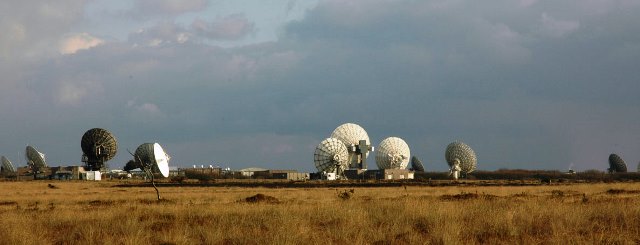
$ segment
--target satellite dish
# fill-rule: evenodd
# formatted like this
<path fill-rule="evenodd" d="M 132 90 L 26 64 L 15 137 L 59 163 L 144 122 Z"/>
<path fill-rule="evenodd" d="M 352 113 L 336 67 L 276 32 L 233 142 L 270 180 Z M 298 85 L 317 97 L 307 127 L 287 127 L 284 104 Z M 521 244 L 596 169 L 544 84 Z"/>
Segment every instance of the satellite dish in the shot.
<path fill-rule="evenodd" d="M 610 154 L 609 157 L 609 166 L 610 166 L 608 170 L 610 173 L 619 172 L 627 172 L 627 166 L 625 162 L 619 155 L 615 154 Z"/>
<path fill-rule="evenodd" d="M 411 167 L 414 171 L 419 172 L 424 172 L 424 166 L 422 162 L 415 156 L 412 156 L 410 163 L 411 163 Z"/>
<path fill-rule="evenodd" d="M 360 140 L 366 140 L 366 144 L 370 144 L 369 136 L 365 130 L 360 126 L 356 124 L 352 123 L 346 123 L 337 127 L 331 134 L 331 138 L 335 138 L 341 141 L 348 147 L 358 145 Z"/>
<path fill-rule="evenodd" d="M 349 154 L 347 148 L 342 141 L 334 138 L 327 138 L 320 143 L 316 148 L 314 154 L 314 163 L 319 172 L 325 172 L 336 173 L 342 175 L 343 170 L 348 167 L 348 162 Z"/>
<path fill-rule="evenodd" d="M 373 147 L 371 146 L 369 137 L 366 131 L 360 126 L 356 124 L 352 123 L 346 123 L 337 127 L 331 134 L 330 138 L 334 138 L 339 140 L 345 144 L 349 153 L 350 160 L 349 165 L 351 168 L 355 168 L 366 169 L 366 158 L 368 157 L 369 151 L 373 151 Z"/>
<path fill-rule="evenodd" d="M 445 158 L 450 168 L 454 165 L 456 159 L 459 161 L 461 170 L 462 173 L 467 174 L 472 172 L 476 169 L 477 165 L 477 158 L 475 153 L 469 146 L 462 142 L 458 141 L 451 143 L 447 146 L 445 154 Z"/>
<path fill-rule="evenodd" d="M 410 157 L 410 151 L 409 147 L 405 141 L 400 138 L 396 137 L 388 137 L 381 142 L 376 153 L 376 163 L 379 169 L 405 169 L 408 165 Z"/>
<path fill-rule="evenodd" d="M 94 128 L 85 132 L 81 140 L 81 146 L 83 153 L 83 162 L 85 162 L 88 170 L 95 171 L 104 169 L 104 163 L 114 157 L 117 152 L 117 142 L 114 136 L 107 130 L 100 128 Z"/>
<path fill-rule="evenodd" d="M 3 155 L 0 159 L 1 166 L 2 168 L 2 172 L 11 173 L 15 173 L 16 171 L 16 170 L 12 163 L 4 156 Z"/>
<path fill-rule="evenodd" d="M 47 167 L 47 165 L 45 159 L 45 154 L 38 152 L 35 148 L 31 146 L 27 146 L 26 148 L 26 152 L 25 154 L 27 162 L 27 165 L 34 170 L 37 170 L 41 168 Z"/>
<path fill-rule="evenodd" d="M 144 168 L 148 167 L 152 173 L 160 173 L 164 177 L 169 177 L 169 168 L 168 163 L 170 159 L 169 155 L 168 155 L 158 143 L 144 143 L 137 148 L 134 155 L 140 167 Z"/>

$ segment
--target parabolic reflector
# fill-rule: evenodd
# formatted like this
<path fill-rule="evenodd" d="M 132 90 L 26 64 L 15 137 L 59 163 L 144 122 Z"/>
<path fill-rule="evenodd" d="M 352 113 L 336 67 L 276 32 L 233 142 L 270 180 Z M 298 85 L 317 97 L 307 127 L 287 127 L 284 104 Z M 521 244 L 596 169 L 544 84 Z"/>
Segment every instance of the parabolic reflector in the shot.
<path fill-rule="evenodd" d="M 358 145 L 360 140 L 366 140 L 367 145 L 370 145 L 369 137 L 366 131 L 360 126 L 356 124 L 352 123 L 346 123 L 337 127 L 332 133 L 330 138 L 334 138 L 339 140 L 345 144 L 348 147 L 355 145 Z"/>
<path fill-rule="evenodd" d="M 411 167 L 414 171 L 419 172 L 424 172 L 424 166 L 422 162 L 415 156 L 412 156 L 410 163 L 411 163 Z"/>
<path fill-rule="evenodd" d="M 319 172 L 327 172 L 332 173 L 336 172 L 336 168 L 340 168 L 344 169 L 348 167 L 348 151 L 344 143 L 337 139 L 333 138 L 327 138 L 320 143 L 316 148 L 314 154 L 314 163 Z"/>
<path fill-rule="evenodd" d="M 45 154 L 38 152 L 35 148 L 31 146 L 27 146 L 25 155 L 26 157 L 27 163 L 30 167 L 34 168 L 38 168 L 47 167 L 47 165 L 45 159 Z"/>
<path fill-rule="evenodd" d="M 337 127 L 331 134 L 330 138 L 334 138 L 339 140 L 344 143 L 347 148 L 349 155 L 349 160 L 348 164 L 349 168 L 367 169 L 366 160 L 368 156 L 370 151 L 373 151 L 368 134 L 363 128 L 356 124 L 350 123 L 346 123 Z"/>
<path fill-rule="evenodd" d="M 462 142 L 458 141 L 451 143 L 447 146 L 445 154 L 445 158 L 449 166 L 449 167 L 453 166 L 455 159 L 458 159 L 460 163 L 461 172 L 465 173 L 465 174 L 473 172 L 476 168 L 477 164 L 477 158 L 475 152 L 469 146 Z"/>
<path fill-rule="evenodd" d="M 627 166 L 625 162 L 619 155 L 615 154 L 610 154 L 609 159 L 609 172 L 627 172 Z"/>
<path fill-rule="evenodd" d="M 113 135 L 107 130 L 100 128 L 93 128 L 84 133 L 81 140 L 81 146 L 83 153 L 86 158 L 83 158 L 90 170 L 99 170 L 104 167 L 104 163 L 114 157 L 117 152 L 117 141 Z"/>
<path fill-rule="evenodd" d="M 379 169 L 406 169 L 409 162 L 410 156 L 410 151 L 409 147 L 405 141 L 400 138 L 396 137 L 388 137 L 381 142 L 376 153 L 376 163 Z"/>
<path fill-rule="evenodd" d="M 158 143 L 144 143 L 137 148 L 134 155 L 139 159 L 135 159 L 141 161 L 142 166 L 150 166 L 153 173 L 161 173 L 163 177 L 169 177 L 169 165 L 168 165 L 170 158 L 163 149 Z"/>
<path fill-rule="evenodd" d="M 3 155 L 0 159 L 0 161 L 3 171 L 5 171 L 9 173 L 15 173 L 16 171 L 16 170 L 12 163 L 4 156 Z"/>

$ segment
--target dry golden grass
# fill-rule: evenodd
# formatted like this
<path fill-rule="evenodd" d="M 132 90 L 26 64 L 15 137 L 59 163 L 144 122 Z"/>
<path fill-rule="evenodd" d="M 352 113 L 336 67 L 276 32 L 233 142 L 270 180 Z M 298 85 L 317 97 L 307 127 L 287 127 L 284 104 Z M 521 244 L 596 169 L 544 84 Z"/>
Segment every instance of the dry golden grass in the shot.
<path fill-rule="evenodd" d="M 583 184 L 525 187 L 406 187 L 354 188 L 353 193 L 343 188 L 278 188 L 200 187 L 161 187 L 162 202 L 156 202 L 154 189 L 146 187 L 114 187 L 118 182 L 57 182 L 32 181 L 28 182 L 0 182 L 0 243 L 5 244 L 340 244 L 478 244 L 601 243 L 632 244 L 640 242 L 640 183 Z M 277 203 L 249 203 L 244 200 L 259 193 L 277 198 Z"/>

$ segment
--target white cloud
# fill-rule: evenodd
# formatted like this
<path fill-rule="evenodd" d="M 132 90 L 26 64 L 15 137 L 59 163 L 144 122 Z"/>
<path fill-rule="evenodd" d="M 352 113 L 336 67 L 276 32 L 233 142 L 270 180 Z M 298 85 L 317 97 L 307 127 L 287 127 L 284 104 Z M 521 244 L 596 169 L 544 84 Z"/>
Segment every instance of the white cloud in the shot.
<path fill-rule="evenodd" d="M 208 6 L 208 1 L 204 0 L 135 0 L 135 9 L 131 13 L 143 13 L 153 15 L 178 15 L 190 12 L 195 12 L 203 10 Z"/>
<path fill-rule="evenodd" d="M 560 20 L 556 19 L 544 12 L 541 16 L 540 23 L 541 21 L 541 32 L 543 35 L 558 38 L 560 38 L 570 34 L 580 28 L 580 22 L 576 21 Z"/>
<path fill-rule="evenodd" d="M 85 102 L 87 98 L 92 97 L 96 97 L 103 93 L 103 88 L 98 82 L 92 81 L 81 81 L 77 82 L 71 81 L 64 81 L 58 85 L 55 96 L 55 99 L 59 104 L 67 106 L 80 106 Z"/>
<path fill-rule="evenodd" d="M 84 1 L 78 0 L 62 0 L 54 3 L 50 1 L 42 0 L 27 1 L 29 2 L 15 1 L 0 1 L 0 42 L 0 57 L 14 63 L 26 60 L 37 60 L 41 58 L 59 54 L 58 45 L 50 45 L 53 43 L 57 43 L 62 33 L 69 30 L 75 21 L 81 18 Z"/>
<path fill-rule="evenodd" d="M 244 37 L 251 32 L 255 31 L 254 24 L 249 21 L 243 14 L 233 14 L 225 17 L 216 19 L 210 22 L 201 19 L 197 19 L 190 25 L 193 31 L 203 37 L 216 40 L 237 40 Z"/>
<path fill-rule="evenodd" d="M 135 100 L 128 100 L 126 106 L 131 109 L 132 117 L 137 120 L 147 121 L 151 121 L 158 118 L 165 118 L 166 116 L 164 112 L 160 108 L 157 104 L 149 102 L 139 103 Z"/>
<path fill-rule="evenodd" d="M 74 34 L 67 37 L 62 40 L 60 46 L 60 53 L 65 54 L 74 54 L 80 50 L 84 50 L 92 48 L 101 45 L 105 43 L 102 39 L 95 37 L 87 33 L 80 33 L 78 34 Z"/>
<path fill-rule="evenodd" d="M 142 29 L 130 34 L 129 38 L 129 42 L 130 42 L 137 46 L 159 47 L 163 45 L 178 44 L 183 44 L 189 41 L 192 35 L 189 31 L 175 23 L 171 22 L 163 22 L 151 27 Z"/>
<path fill-rule="evenodd" d="M 525 46 L 525 37 L 505 24 L 501 23 L 492 24 L 482 20 L 477 25 L 475 31 L 469 35 L 470 40 L 468 45 L 473 48 L 478 49 L 478 53 L 483 55 L 486 58 L 491 58 L 500 63 L 522 63 L 528 61 L 531 55 L 531 51 Z M 474 53 L 477 51 L 469 51 Z"/>

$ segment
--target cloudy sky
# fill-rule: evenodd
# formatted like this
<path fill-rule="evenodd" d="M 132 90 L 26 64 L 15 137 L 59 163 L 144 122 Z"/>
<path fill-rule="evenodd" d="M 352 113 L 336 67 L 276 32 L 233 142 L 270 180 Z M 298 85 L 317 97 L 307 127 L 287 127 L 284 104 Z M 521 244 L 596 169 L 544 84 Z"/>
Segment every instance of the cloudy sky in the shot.
<path fill-rule="evenodd" d="M 171 165 L 213 164 L 236 169 L 252 166 L 313 171 L 313 152 L 317 144 L 342 123 L 351 122 L 364 126 L 375 145 L 388 136 L 402 137 L 411 146 L 411 153 L 422 159 L 428 170 L 445 171 L 444 149 L 451 141 L 463 140 L 477 152 L 480 169 L 518 168 L 533 169 L 606 169 L 608 154 L 617 152 L 634 171 L 640 157 L 640 0 L 490 0 L 481 2 L 466 0 L 297 0 L 62 0 L 0 1 L 0 130 L 0 151 L 17 165 L 24 166 L 23 150 L 28 143 L 46 154 L 50 166 L 79 164 L 81 157 L 80 140 L 85 131 L 98 126 L 114 133 L 119 143 L 119 153 L 110 163 L 111 168 L 120 168 L 132 157 L 126 152 L 145 142 L 159 142 L 172 157 Z"/>

